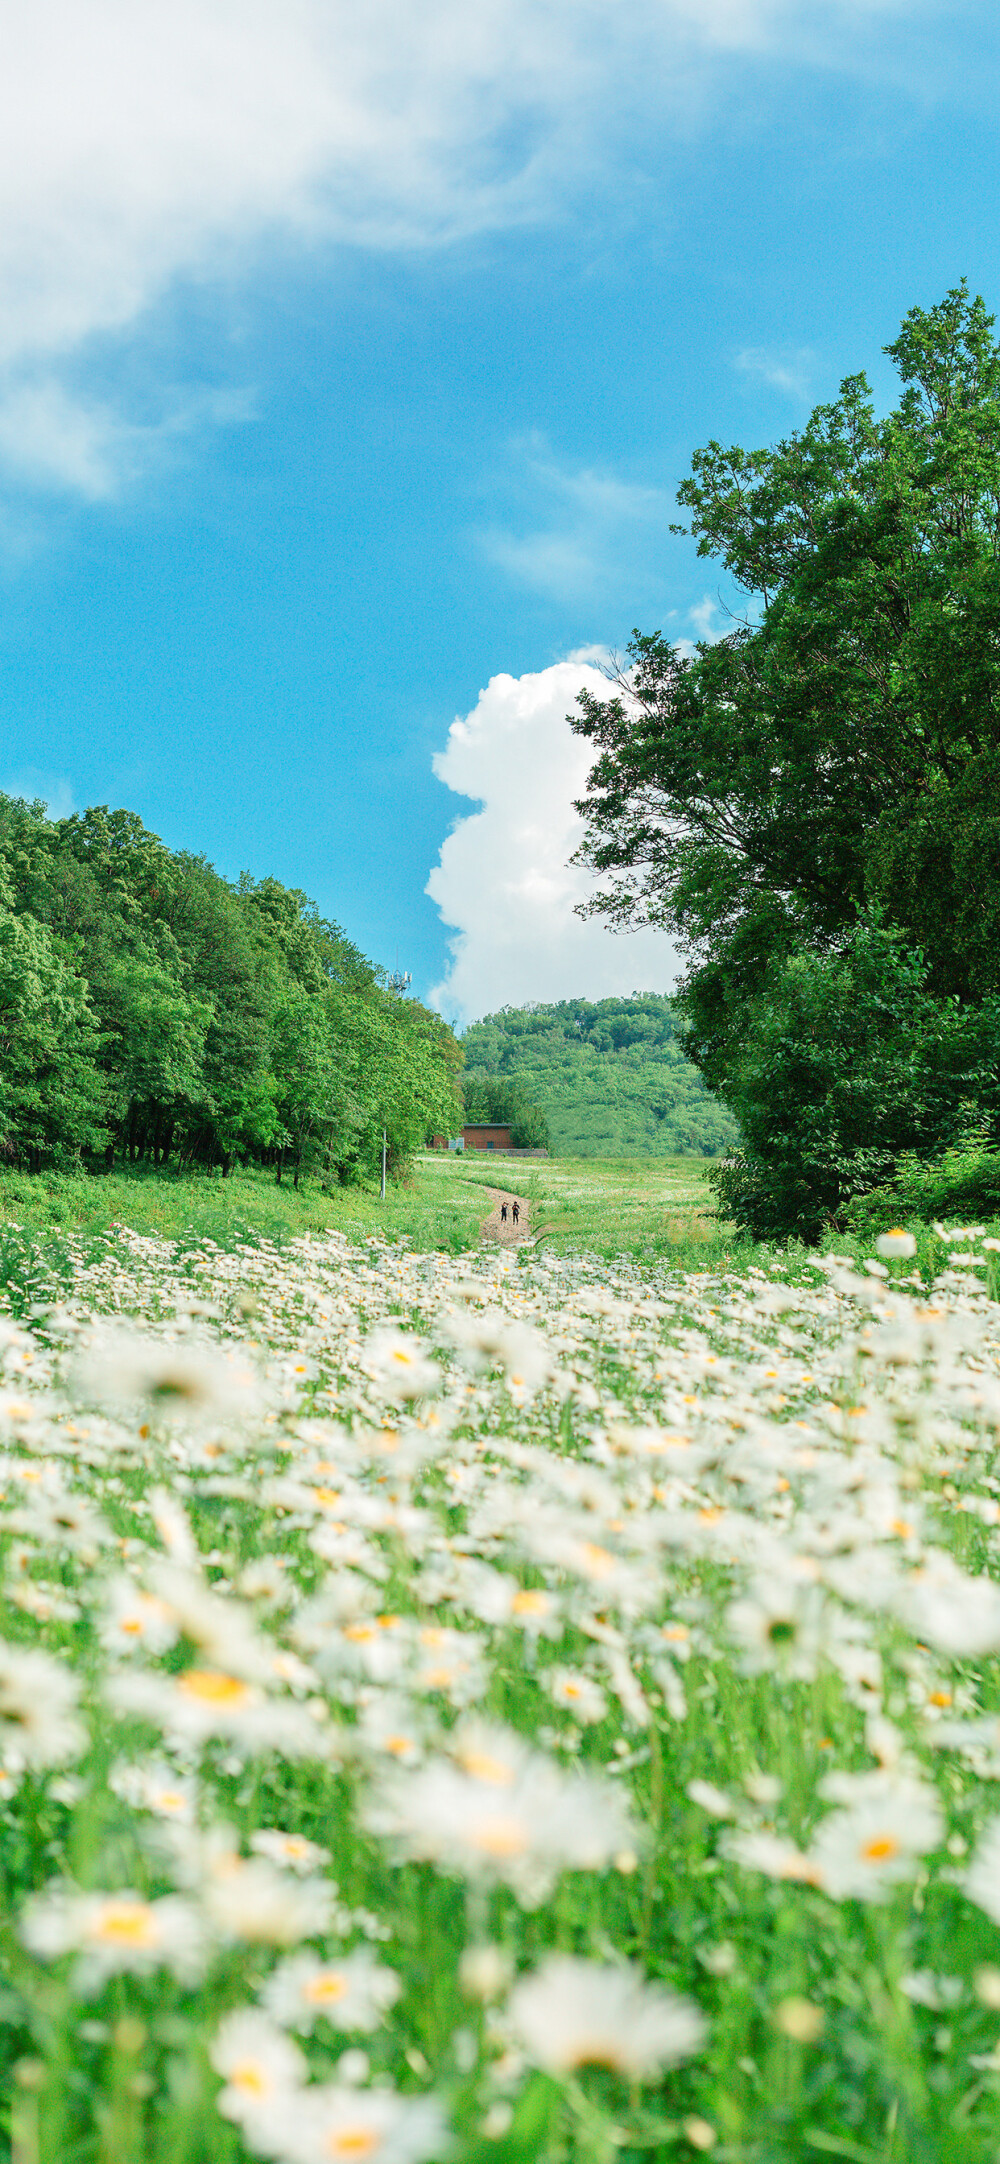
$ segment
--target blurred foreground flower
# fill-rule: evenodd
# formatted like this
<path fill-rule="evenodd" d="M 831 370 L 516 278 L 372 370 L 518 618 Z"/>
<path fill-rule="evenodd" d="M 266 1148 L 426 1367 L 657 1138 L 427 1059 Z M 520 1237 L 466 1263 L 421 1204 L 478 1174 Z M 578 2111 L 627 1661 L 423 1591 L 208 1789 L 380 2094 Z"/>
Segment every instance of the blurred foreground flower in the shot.
<path fill-rule="evenodd" d="M 57 1884 L 27 1903 L 21 1919 L 21 1936 L 29 1951 L 44 1959 L 56 1959 L 73 1950 L 81 1955 L 74 1972 L 75 1987 L 83 1993 L 96 1993 L 111 1975 L 123 1972 L 145 1974 L 166 1966 L 183 1982 L 195 1983 L 205 1964 L 205 1933 L 199 1914 L 191 1904 L 176 1895 L 149 1902 L 136 1892 L 81 1892 L 69 1885 Z"/>
<path fill-rule="evenodd" d="M 644 2081 L 698 2051 L 706 2038 L 706 2025 L 698 2006 L 659 1985 L 647 1983 L 636 1966 L 601 1964 L 570 1955 L 552 1954 L 513 1987 L 506 2012 L 516 2039 L 531 2062 L 554 2075 L 564 2075 L 588 2063 L 609 2067 L 631 2081 Z"/>

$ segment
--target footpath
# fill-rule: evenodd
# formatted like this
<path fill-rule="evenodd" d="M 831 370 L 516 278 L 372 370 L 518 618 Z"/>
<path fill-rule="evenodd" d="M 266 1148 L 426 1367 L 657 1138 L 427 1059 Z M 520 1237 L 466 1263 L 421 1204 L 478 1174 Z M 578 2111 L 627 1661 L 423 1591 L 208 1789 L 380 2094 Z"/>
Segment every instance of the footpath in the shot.
<path fill-rule="evenodd" d="M 530 1237 L 530 1204 L 526 1199 L 509 1191 L 488 1187 L 483 1191 L 493 1199 L 493 1208 L 481 1225 L 481 1239 L 484 1244 L 515 1245 Z M 520 1213 L 519 1223 L 514 1224 L 511 1217 L 511 1207 L 516 1201 L 519 1205 Z M 501 1221 L 501 1206 L 505 1202 L 508 1212 L 506 1223 Z"/>

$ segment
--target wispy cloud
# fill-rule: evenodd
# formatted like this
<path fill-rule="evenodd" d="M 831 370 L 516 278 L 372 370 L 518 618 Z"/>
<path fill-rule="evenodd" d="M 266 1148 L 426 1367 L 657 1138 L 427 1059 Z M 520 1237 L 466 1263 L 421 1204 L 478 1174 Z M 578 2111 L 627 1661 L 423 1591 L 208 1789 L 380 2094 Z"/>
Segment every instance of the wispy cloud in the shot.
<path fill-rule="evenodd" d="M 745 348 L 736 355 L 734 363 L 736 369 L 795 399 L 803 401 L 808 398 L 817 365 L 817 357 L 810 347 L 792 348 L 780 347 Z"/>
<path fill-rule="evenodd" d="M 129 462 L 107 416 L 61 414 L 51 380 L 96 337 L 128 337 L 149 309 L 183 280 L 224 283 L 255 271 L 274 246 L 426 247 L 556 212 L 599 165 L 611 187 L 625 140 L 630 170 L 641 139 L 697 122 L 726 63 L 775 60 L 849 69 L 918 17 L 945 17 L 942 0 L 735 0 L 489 0 L 365 0 L 170 0 L 36 0 L 13 12 L 6 31 L 0 97 L 0 370 L 13 369 L 21 400 L 25 368 L 40 371 L 40 395 L 30 422 L 39 479 L 56 470 L 85 496 L 99 494 Z M 524 539 L 520 560 L 530 577 L 566 585 L 585 568 L 571 539 L 544 545 Z"/>
<path fill-rule="evenodd" d="M 97 501 L 116 497 L 125 485 L 165 462 L 177 442 L 205 426 L 246 421 L 254 414 L 253 396 L 248 392 L 189 394 L 177 400 L 154 422 L 132 422 L 112 406 L 76 393 L 53 375 L 29 376 L 0 383 L 0 469 L 9 480 L 49 493 Z"/>
<path fill-rule="evenodd" d="M 51 773 L 36 767 L 27 767 L 0 781 L 0 794 L 30 802 L 42 801 L 50 818 L 56 820 L 70 817 L 77 807 L 73 785 L 68 777 Z"/>
<path fill-rule="evenodd" d="M 672 495 L 658 488 L 625 480 L 609 471 L 560 463 L 539 436 L 513 446 L 510 468 L 498 485 L 515 500 L 511 522 L 492 525 L 478 532 L 478 544 L 488 559 L 518 583 L 549 599 L 572 604 L 614 599 L 620 592 L 632 599 L 648 585 L 650 538 L 665 537 L 677 509 Z"/>

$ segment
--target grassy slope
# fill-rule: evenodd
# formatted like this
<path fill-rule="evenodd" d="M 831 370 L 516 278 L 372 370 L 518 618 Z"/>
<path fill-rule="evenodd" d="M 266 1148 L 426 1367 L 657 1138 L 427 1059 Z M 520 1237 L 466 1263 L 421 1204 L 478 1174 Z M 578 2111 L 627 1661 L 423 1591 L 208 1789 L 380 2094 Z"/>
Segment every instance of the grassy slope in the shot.
<path fill-rule="evenodd" d="M 299 1235 L 337 1230 L 358 1241 L 372 1235 L 406 1239 L 418 1250 L 466 1251 L 476 1247 L 491 1204 L 486 1188 L 499 1185 L 529 1201 L 531 1234 L 558 1251 L 587 1251 L 609 1258 L 626 1255 L 697 1271 L 726 1263 L 795 1269 L 797 1250 L 742 1241 L 716 1216 L 704 1158 L 522 1159 L 428 1154 L 416 1160 L 410 1185 L 391 1188 L 383 1205 L 376 1190 L 340 1189 L 327 1196 L 314 1184 L 296 1191 L 261 1172 L 235 1173 L 227 1180 L 202 1174 L 184 1177 L 139 1171 L 99 1177 L 81 1175 L 0 1175 L 0 1247 L 11 1247 L 4 1233 L 17 1226 L 29 1234 L 99 1236 L 116 1225 L 189 1243 L 209 1239 L 224 1249 L 263 1239 L 280 1244 Z M 929 1281 L 945 1264 L 944 1250 L 928 1226 L 904 1215 L 918 1241 L 917 1263 Z M 830 1234 L 821 1245 L 859 1258 L 872 1252 L 870 1233 Z M 990 1272 L 991 1288 L 1000 1290 L 999 1267 Z M 12 1268 L 21 1244 L 15 1238 L 9 1259 Z"/>
<path fill-rule="evenodd" d="M 699 1073 L 677 1042 L 677 1022 L 669 999 L 653 995 L 594 1003 L 579 1000 L 504 1013 L 469 1026 L 462 1039 L 468 1070 L 520 1078 L 546 1113 L 554 1147 L 562 1157 L 670 1157 L 681 1151 L 717 1155 L 733 1141 L 736 1130 L 730 1115 L 707 1091 Z"/>
<path fill-rule="evenodd" d="M 527 1198 L 532 1205 L 532 1229 L 558 1247 L 584 1246 L 603 1253 L 672 1251 L 679 1246 L 718 1244 L 702 1159 L 523 1160 L 428 1155 L 417 1159 L 411 1184 L 390 1189 L 385 1205 L 374 1191 L 352 1188 L 325 1194 L 312 1183 L 297 1192 L 260 1171 L 234 1172 L 228 1180 L 204 1174 L 183 1177 L 140 1171 L 101 1175 L 0 1176 L 0 1225 L 19 1225 L 32 1232 L 64 1231 L 96 1236 L 115 1224 L 184 1240 L 210 1238 L 225 1247 L 254 1236 L 279 1242 L 302 1233 L 338 1230 L 360 1239 L 370 1232 L 409 1237 L 416 1247 L 456 1251 L 477 1245 L 481 1223 L 491 1207 L 485 1188 L 498 1183 Z"/>

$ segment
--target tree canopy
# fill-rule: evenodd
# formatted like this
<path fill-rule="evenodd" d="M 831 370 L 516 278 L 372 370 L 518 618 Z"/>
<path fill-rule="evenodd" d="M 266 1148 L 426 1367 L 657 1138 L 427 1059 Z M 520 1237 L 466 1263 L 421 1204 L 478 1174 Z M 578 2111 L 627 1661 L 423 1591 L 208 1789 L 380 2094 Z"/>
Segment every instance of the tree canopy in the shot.
<path fill-rule="evenodd" d="M 461 1039 L 467 1067 L 462 1086 L 467 1104 L 487 1100 L 473 1095 L 492 1079 L 494 1089 L 507 1078 L 542 1105 L 555 1150 L 585 1156 L 716 1154 L 735 1139 L 734 1122 L 708 1093 L 697 1070 L 683 1052 L 673 1002 L 663 995 L 638 994 L 592 1002 L 582 999 L 505 1009 L 469 1026 Z"/>
<path fill-rule="evenodd" d="M 237 1153 L 290 1167 L 295 1177 L 307 1166 L 343 1180 L 375 1168 L 385 1125 L 392 1164 L 404 1160 L 433 1126 L 454 1124 L 461 1053 L 447 1025 L 417 1002 L 400 998 L 351 942 L 298 890 L 244 875 L 234 887 L 201 857 L 171 851 L 131 813 L 99 807 L 57 822 L 47 819 L 44 806 L 0 796 L 0 1150 L 30 1165 L 117 1152 L 131 1160 L 229 1165 Z"/>
<path fill-rule="evenodd" d="M 572 723 L 597 752 L 582 809 L 589 825 L 582 855 L 603 877 L 593 908 L 620 923 L 658 922 L 682 940 L 690 965 L 681 992 L 689 1048 L 709 1081 L 738 1111 L 747 1050 L 784 964 L 797 954 L 837 956 L 876 921 L 891 927 L 918 962 L 922 996 L 967 1008 L 1000 990 L 1000 355 L 986 305 L 962 284 L 931 310 L 911 309 L 888 352 L 904 385 L 898 405 L 881 418 L 864 375 L 848 376 L 836 399 L 775 448 L 754 451 L 708 443 L 678 493 L 700 553 L 717 558 L 747 597 L 746 613 L 723 639 L 684 659 L 661 634 L 636 634 L 607 701 L 584 691 Z M 968 1084 L 956 1085 L 954 1118 L 968 1108 Z"/>

